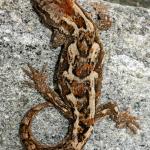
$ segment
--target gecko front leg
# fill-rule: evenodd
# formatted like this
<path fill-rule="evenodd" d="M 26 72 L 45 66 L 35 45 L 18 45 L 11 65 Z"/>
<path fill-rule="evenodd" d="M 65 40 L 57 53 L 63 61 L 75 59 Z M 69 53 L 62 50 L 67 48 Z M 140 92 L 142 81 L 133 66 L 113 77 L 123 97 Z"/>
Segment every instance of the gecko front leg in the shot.
<path fill-rule="evenodd" d="M 111 27 L 112 23 L 112 21 L 109 15 L 108 16 L 108 11 L 106 6 L 102 4 L 99 4 L 95 2 L 96 3 L 92 2 L 94 3 L 91 3 L 91 5 L 96 12 L 96 19 L 97 19 L 96 23 L 97 27 L 100 31 L 107 30 Z"/>

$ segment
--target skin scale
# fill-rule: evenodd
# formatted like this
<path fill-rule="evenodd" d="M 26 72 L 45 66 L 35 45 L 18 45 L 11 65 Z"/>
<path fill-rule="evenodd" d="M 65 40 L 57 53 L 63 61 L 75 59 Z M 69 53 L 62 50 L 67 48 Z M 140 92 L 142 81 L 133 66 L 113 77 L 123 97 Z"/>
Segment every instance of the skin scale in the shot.
<path fill-rule="evenodd" d="M 126 127 L 130 128 L 135 134 L 140 125 L 136 122 L 137 118 L 131 115 L 126 111 L 120 112 L 115 102 L 109 102 L 106 104 L 97 104 L 101 94 L 100 88 L 101 89 L 102 76 L 103 62 L 102 64 L 104 53 L 102 43 L 100 42 L 97 34 L 98 30 L 95 24 L 79 5 L 73 0 L 31 0 L 34 9 L 39 16 L 43 24 L 52 31 L 51 47 L 55 48 L 59 46 L 62 48 L 57 70 L 58 92 L 56 92 L 47 85 L 47 76 L 44 72 L 46 68 L 44 66 L 40 72 L 28 64 L 29 70 L 23 69 L 24 73 L 34 82 L 26 81 L 29 86 L 35 89 L 45 98 L 46 102 L 33 107 L 29 110 L 21 121 L 20 130 L 20 137 L 25 149 L 30 150 L 82 150 L 87 141 L 90 137 L 92 133 L 95 122 L 107 116 L 111 117 L 116 123 L 117 127 L 121 128 Z M 31 127 L 33 118 L 38 112 L 47 107 L 51 107 L 52 106 L 59 110 L 69 121 L 68 133 L 64 139 L 55 145 L 43 145 L 36 140 L 32 134 Z M 101 13 L 100 30 L 107 29 L 111 23 L 107 15 Z"/>

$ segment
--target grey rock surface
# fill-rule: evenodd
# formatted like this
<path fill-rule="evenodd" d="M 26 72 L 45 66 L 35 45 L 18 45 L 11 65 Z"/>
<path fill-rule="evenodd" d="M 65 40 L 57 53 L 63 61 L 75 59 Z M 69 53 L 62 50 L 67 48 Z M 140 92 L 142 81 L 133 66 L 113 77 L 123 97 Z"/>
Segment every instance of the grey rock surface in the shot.
<path fill-rule="evenodd" d="M 106 31 L 101 34 L 105 49 L 105 60 L 101 103 L 106 103 L 111 99 L 117 101 L 121 110 L 130 107 L 132 108 L 132 113 L 140 117 L 140 124 L 142 129 L 137 135 L 133 135 L 128 129 L 119 129 L 115 128 L 115 123 L 109 119 L 105 119 L 97 123 L 93 134 L 85 146 L 85 150 L 150 150 L 150 41 L 150 10 L 142 8 L 122 6 L 118 4 L 105 3 L 108 7 L 109 12 L 113 20 L 113 24 L 110 30 Z M 26 111 L 30 109 L 32 106 L 44 101 L 38 93 L 32 89 L 25 87 L 22 83 L 23 80 L 27 79 L 21 69 L 21 67 L 25 67 L 28 62 L 32 64 L 35 67 L 40 69 L 45 63 L 48 63 L 49 85 L 53 88 L 53 73 L 60 49 L 49 49 L 49 40 L 52 33 L 40 23 L 38 17 L 33 11 L 29 0 L 1 0 L 0 3 L 0 150 L 22 150 L 22 146 L 19 139 L 19 124 Z M 34 119 L 32 127 L 34 135 L 43 143 L 56 143 L 63 138 L 67 130 L 68 121 L 61 116 L 55 108 L 48 108 L 43 111 Z M 84 8 L 88 9 L 90 1 L 82 0 L 81 3 L 84 4 Z"/>
<path fill-rule="evenodd" d="M 117 3 L 125 5 L 129 5 L 134 6 L 143 7 L 150 8 L 150 1 L 148 0 L 105 0 L 105 1 Z"/>

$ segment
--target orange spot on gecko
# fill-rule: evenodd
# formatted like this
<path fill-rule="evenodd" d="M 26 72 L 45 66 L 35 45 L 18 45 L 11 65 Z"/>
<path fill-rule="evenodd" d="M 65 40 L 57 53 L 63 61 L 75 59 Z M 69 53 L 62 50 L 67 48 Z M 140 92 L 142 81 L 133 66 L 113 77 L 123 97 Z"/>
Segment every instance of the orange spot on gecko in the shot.
<path fill-rule="evenodd" d="M 73 14 L 73 0 L 62 0 L 59 4 L 58 2 L 58 6 L 63 10 L 63 12 L 70 16 Z"/>
<path fill-rule="evenodd" d="M 86 123 L 89 125 L 94 125 L 95 122 L 94 118 L 92 118 L 87 120 L 86 119 Z"/>
<path fill-rule="evenodd" d="M 93 118 L 89 118 L 91 119 L 82 120 L 82 122 L 83 122 L 87 125 L 92 126 L 90 125 L 94 125 L 95 121 L 95 119 Z"/>
<path fill-rule="evenodd" d="M 72 87 L 72 91 L 74 95 L 75 96 L 80 98 L 85 95 L 87 89 L 86 88 L 84 84 L 85 83 L 78 83 L 77 81 L 73 81 L 71 87 Z"/>
<path fill-rule="evenodd" d="M 77 68 L 76 67 L 75 73 L 78 77 L 83 78 L 89 75 L 93 68 L 93 66 L 89 64 L 83 64 L 83 65 Z"/>

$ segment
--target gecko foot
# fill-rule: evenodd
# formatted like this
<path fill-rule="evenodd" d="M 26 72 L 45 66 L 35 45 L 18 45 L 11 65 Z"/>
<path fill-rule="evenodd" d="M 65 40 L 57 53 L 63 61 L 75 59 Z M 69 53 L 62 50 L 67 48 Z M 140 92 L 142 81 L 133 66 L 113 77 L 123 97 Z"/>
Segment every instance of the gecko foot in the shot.
<path fill-rule="evenodd" d="M 109 16 L 108 13 L 107 7 L 101 3 L 101 4 L 94 2 L 92 3 L 91 4 L 91 5 L 96 12 L 95 11 L 96 19 L 98 21 L 95 22 L 97 26 L 97 28 L 101 31 L 107 30 L 111 27 L 112 23 L 112 21 Z"/>
<path fill-rule="evenodd" d="M 120 113 L 116 102 L 111 102 L 113 101 L 109 102 L 108 103 L 101 106 L 98 106 L 96 110 L 95 120 L 98 120 L 103 118 L 107 116 L 108 116 L 113 119 L 112 120 L 116 122 L 116 127 L 119 128 L 128 128 L 135 134 L 136 134 L 138 129 L 140 129 L 140 127 L 138 123 L 137 124 L 138 117 L 136 117 L 130 114 L 129 110 L 121 112 Z"/>
<path fill-rule="evenodd" d="M 124 112 L 119 112 L 117 116 L 113 118 L 115 119 L 114 120 L 116 123 L 117 128 L 129 128 L 132 132 L 136 134 L 138 129 L 140 129 L 140 127 L 138 123 L 136 122 L 139 118 L 132 115 L 127 111 L 122 111 Z"/>
<path fill-rule="evenodd" d="M 46 68 L 46 65 L 44 65 L 41 71 L 39 71 L 34 68 L 29 64 L 28 65 L 29 70 L 27 70 L 23 68 L 22 68 L 25 73 L 33 82 L 29 81 L 25 81 L 25 82 L 29 87 L 34 88 L 41 93 L 43 93 L 43 94 L 49 91 L 49 88 L 46 82 L 47 78 L 48 78 L 46 74 L 44 73 Z"/>

